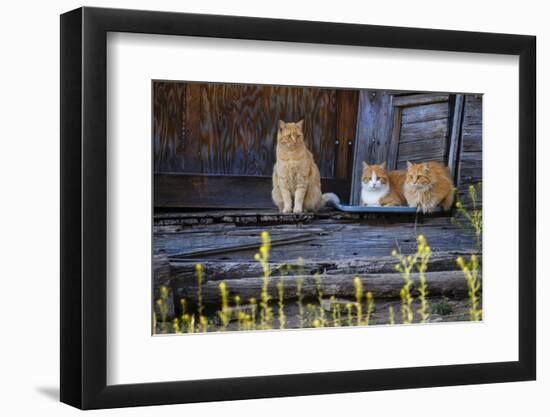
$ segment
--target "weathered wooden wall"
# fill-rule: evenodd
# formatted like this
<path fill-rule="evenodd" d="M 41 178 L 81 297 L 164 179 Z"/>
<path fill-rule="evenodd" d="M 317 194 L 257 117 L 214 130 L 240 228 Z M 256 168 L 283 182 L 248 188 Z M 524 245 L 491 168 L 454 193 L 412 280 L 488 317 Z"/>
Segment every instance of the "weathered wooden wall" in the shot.
<path fill-rule="evenodd" d="M 155 186 L 155 207 L 221 207 L 264 208 L 273 206 L 270 196 L 271 187 L 270 179 L 275 161 L 276 139 L 278 120 L 297 121 L 303 118 L 305 140 L 321 172 L 323 192 L 335 192 L 346 202 L 349 196 L 356 128 L 358 91 L 320 88 L 157 81 L 153 83 L 153 107 L 154 113 L 153 132 Z M 236 181 L 248 177 L 256 186 L 244 190 Z M 204 189 L 205 176 L 213 176 L 217 189 Z M 247 195 L 238 206 L 234 198 L 229 198 L 229 193 Z M 196 197 L 204 197 L 205 204 L 201 204 Z M 198 186 L 192 189 L 188 188 L 189 184 Z"/>
<path fill-rule="evenodd" d="M 482 111 L 482 96 L 478 95 L 466 95 L 465 100 L 462 129 L 461 134 L 461 144 L 459 156 L 458 173 L 458 177 L 457 182 L 459 194 L 464 202 L 469 201 L 466 197 L 469 185 L 474 185 L 482 181 L 482 122 L 483 118 Z M 481 194 L 477 196 L 481 199 Z"/>
<path fill-rule="evenodd" d="M 396 169 L 402 169 L 406 168 L 406 161 L 413 161 L 417 162 L 433 160 L 446 163 L 446 158 L 448 139 L 449 115 L 449 105 L 448 95 L 445 100 L 442 95 L 441 101 L 429 102 L 425 104 L 418 104 L 414 101 L 410 100 L 408 105 L 402 106 L 400 118 L 401 124 L 400 123 L 399 142 L 396 158 Z"/>
<path fill-rule="evenodd" d="M 481 129 L 482 123 L 481 96 L 471 95 L 434 93 L 416 94 L 397 92 L 382 92 L 371 90 L 360 90 L 357 132 L 351 194 L 351 204 L 360 204 L 362 161 L 376 164 L 386 161 L 390 169 L 405 169 L 407 161 L 418 162 L 433 160 L 439 161 L 448 165 L 455 183 L 462 195 L 469 185 L 481 181 Z"/>
<path fill-rule="evenodd" d="M 354 102 L 356 93 L 338 95 L 335 89 L 226 84 L 155 82 L 153 86 L 154 92 L 154 172 L 167 172 L 238 175 L 270 176 L 275 158 L 277 120 L 292 121 L 304 120 L 304 131 L 306 143 L 313 154 L 323 177 L 331 178 L 335 176 L 337 125 L 337 97 L 343 103 L 341 113 L 345 118 L 338 129 L 353 140 L 355 135 Z M 339 155 L 346 162 L 347 153 L 340 150 Z M 345 110 L 346 103 L 352 112 Z"/>
<path fill-rule="evenodd" d="M 353 148 L 355 144 L 356 137 L 356 133 L 359 95 L 358 91 L 352 90 L 337 90 L 336 95 L 337 102 L 336 111 L 336 121 L 337 123 L 336 130 L 335 178 L 339 179 L 345 179 L 350 180 L 352 176 L 353 162 L 354 153 Z"/>
<path fill-rule="evenodd" d="M 186 145 L 185 137 L 187 118 L 185 113 L 186 105 L 186 86 L 182 83 L 176 83 L 154 82 L 153 87 L 153 140 L 154 162 L 154 172 L 182 172 L 186 167 L 185 161 Z"/>
<path fill-rule="evenodd" d="M 270 208 L 269 181 L 275 159 L 277 120 L 296 121 L 303 118 L 305 139 L 320 169 L 323 180 L 323 191 L 335 191 L 343 201 L 359 205 L 361 162 L 378 163 L 386 161 L 391 169 L 403 169 L 408 160 L 416 162 L 436 160 L 447 164 L 462 196 L 469 185 L 481 181 L 482 162 L 481 145 L 482 126 L 481 95 L 400 92 L 373 90 L 350 90 L 252 85 L 164 82 L 154 82 L 153 87 L 154 126 L 153 131 L 155 183 L 155 205 L 165 207 L 201 207 L 194 197 L 201 196 L 213 207 L 235 207 L 235 201 L 225 201 L 225 190 L 239 191 L 234 180 L 248 176 L 258 186 L 241 191 L 249 197 L 242 201 L 242 208 Z M 205 175 L 216 177 L 217 190 L 199 189 L 197 194 L 184 193 L 182 186 L 192 184 L 203 187 Z"/>

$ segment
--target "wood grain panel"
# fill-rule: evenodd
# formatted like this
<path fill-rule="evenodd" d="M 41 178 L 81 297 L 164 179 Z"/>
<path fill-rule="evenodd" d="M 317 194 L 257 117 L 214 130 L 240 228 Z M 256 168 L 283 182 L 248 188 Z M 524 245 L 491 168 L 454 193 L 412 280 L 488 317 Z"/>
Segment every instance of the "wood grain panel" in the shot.
<path fill-rule="evenodd" d="M 418 105 L 429 104 L 448 101 L 449 99 L 449 94 L 424 93 L 422 94 L 414 94 L 410 95 L 396 96 L 394 100 L 393 105 L 399 107 L 416 106 Z"/>
<path fill-rule="evenodd" d="M 191 83 L 186 85 L 185 108 L 186 121 L 185 122 L 185 135 L 184 139 L 185 153 L 183 156 L 185 161 L 185 172 L 202 172 L 202 165 L 200 157 L 200 144 L 198 139 L 200 135 L 201 105 L 201 85 L 196 83 Z"/>
<path fill-rule="evenodd" d="M 398 146 L 396 161 L 396 168 L 401 169 L 406 168 L 406 161 L 418 162 L 434 160 L 446 163 L 447 146 L 449 133 L 449 94 L 416 94 L 414 95 L 396 97 L 393 104 L 401 114 L 400 118 Z"/>
<path fill-rule="evenodd" d="M 336 139 L 335 172 L 335 177 L 340 179 L 351 178 L 353 163 L 354 148 L 356 136 L 358 106 L 359 92 L 352 90 L 338 90 L 336 93 L 337 106 L 336 110 L 337 114 Z"/>
<path fill-rule="evenodd" d="M 409 143 L 400 144 L 397 165 L 398 170 L 406 167 L 406 162 L 409 161 L 414 162 L 433 161 L 433 160 L 445 163 L 445 140 L 423 140 L 425 141 L 407 142 Z"/>
<path fill-rule="evenodd" d="M 154 172 L 180 172 L 186 169 L 184 156 L 185 152 L 184 142 L 186 125 L 185 107 L 186 87 L 186 83 L 164 82 L 153 82 L 153 141 L 154 163 Z"/>
<path fill-rule="evenodd" d="M 439 119 L 421 122 L 411 123 L 402 123 L 400 142 L 402 144 L 409 142 L 431 140 L 440 141 L 446 139 L 448 130 L 448 118 Z"/>
<path fill-rule="evenodd" d="M 402 109 L 402 123 L 407 123 L 424 122 L 432 120 L 443 119 L 448 118 L 449 114 L 449 107 L 448 102 L 439 102 L 441 103 L 430 104 L 410 107 L 406 107 Z"/>
<path fill-rule="evenodd" d="M 203 173 L 233 175 L 271 175 L 275 157 L 276 134 L 278 120 L 293 121 L 304 119 L 304 134 L 307 145 L 314 155 L 322 176 L 331 178 L 334 174 L 336 125 L 336 90 L 313 88 L 298 88 L 271 86 L 216 84 L 202 84 L 201 90 L 200 155 Z"/>
<path fill-rule="evenodd" d="M 304 119 L 304 132 L 307 145 L 314 155 L 322 176 L 331 178 L 335 175 L 337 115 L 336 90 L 331 89 L 250 85 L 165 82 L 153 83 L 153 120 L 154 172 L 176 172 L 236 175 L 261 175 L 270 176 L 275 159 L 275 145 L 278 120 L 293 121 Z M 354 111 L 356 107 L 352 103 L 342 110 L 348 115 L 340 126 L 348 137 L 355 128 Z M 348 167 L 345 163 L 342 172 Z"/>

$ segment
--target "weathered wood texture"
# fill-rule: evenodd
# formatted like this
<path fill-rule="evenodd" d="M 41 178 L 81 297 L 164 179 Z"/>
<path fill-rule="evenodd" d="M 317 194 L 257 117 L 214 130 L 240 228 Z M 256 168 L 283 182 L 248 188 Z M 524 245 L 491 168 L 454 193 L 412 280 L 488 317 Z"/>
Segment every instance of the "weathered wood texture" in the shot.
<path fill-rule="evenodd" d="M 468 203 L 469 199 L 467 195 L 469 186 L 474 185 L 482 181 L 482 95 L 466 95 L 465 99 L 463 121 L 461 137 L 461 147 L 458 168 L 458 180 L 457 185 L 459 194 L 464 203 Z"/>
<path fill-rule="evenodd" d="M 353 163 L 352 188 L 351 195 L 351 204 L 356 205 L 360 204 L 361 175 L 363 161 L 373 164 L 377 164 L 386 161 L 388 152 L 392 129 L 393 117 L 392 96 L 390 92 L 374 90 L 362 90 L 359 94 L 359 106 L 357 120 L 357 130 L 355 142 L 355 159 Z"/>
<path fill-rule="evenodd" d="M 406 168 L 406 161 L 418 162 L 430 160 L 434 160 L 446 163 L 448 143 L 449 117 L 449 101 L 442 101 L 447 95 L 423 95 L 399 97 L 408 100 L 404 103 L 394 102 L 394 106 L 400 104 L 397 111 L 401 111 L 401 120 L 399 138 L 399 145 L 397 150 L 396 167 L 400 169 Z"/>
<path fill-rule="evenodd" d="M 336 92 L 337 106 L 336 149 L 335 162 L 335 177 L 341 179 L 347 179 L 351 178 L 354 158 L 354 148 L 356 137 L 356 133 L 358 106 L 358 102 L 359 92 L 354 90 L 339 90 Z"/>
<path fill-rule="evenodd" d="M 296 298 L 298 279 L 303 281 L 301 292 L 305 300 L 315 299 L 318 295 L 318 285 L 316 281 L 320 282 L 319 287 L 324 295 L 328 297 L 334 295 L 340 298 L 354 299 L 355 294 L 354 279 L 356 275 L 350 274 L 326 275 L 310 276 L 293 276 L 272 277 L 267 291 L 272 298 L 278 298 L 276 282 L 283 281 L 283 296 L 285 300 Z M 430 295 L 434 296 L 441 295 L 452 297 L 466 297 L 468 290 L 467 284 L 462 271 L 426 272 L 426 280 L 429 284 Z M 365 291 L 370 291 L 375 299 L 388 298 L 398 298 L 400 290 L 403 285 L 403 277 L 397 273 L 388 273 L 384 274 L 364 274 L 359 277 Z M 259 299 L 262 290 L 263 282 L 262 277 L 253 277 L 224 280 L 228 293 L 231 298 L 238 294 L 244 301 L 250 298 Z M 220 299 L 219 281 L 206 281 L 202 287 L 202 296 L 204 304 L 219 305 Z M 196 303 L 198 288 L 196 281 L 177 286 L 177 296 Z M 418 296 L 418 274 L 414 273 L 411 277 L 414 283 L 412 287 L 412 296 Z"/>
<path fill-rule="evenodd" d="M 422 94 L 401 95 L 396 97 L 393 103 L 394 106 L 402 107 L 424 105 L 441 102 L 445 102 L 449 100 L 449 94 L 443 93 L 420 93 Z"/>
<path fill-rule="evenodd" d="M 451 121 L 450 119 L 451 129 L 449 140 L 448 159 L 447 163 L 454 184 L 457 184 L 458 170 L 458 162 L 461 130 L 464 107 L 464 95 L 458 93 L 451 102 L 451 104 L 453 106 L 452 119 Z"/>
<path fill-rule="evenodd" d="M 416 233 L 425 235 L 434 252 L 450 252 L 475 250 L 475 241 L 471 232 L 467 229 L 455 226 L 446 218 L 430 218 L 418 223 L 415 230 L 414 223 L 397 223 L 372 220 L 344 222 L 336 219 L 314 220 L 309 223 L 296 222 L 280 226 L 276 221 L 270 224 L 265 222 L 232 228 L 204 226 L 190 233 L 160 233 L 154 236 L 154 250 L 158 252 L 163 251 L 170 257 L 183 253 L 187 258 L 191 258 L 194 251 L 221 250 L 210 255 L 201 254 L 194 257 L 203 261 L 236 262 L 254 262 L 254 255 L 257 251 L 256 246 L 251 249 L 248 245 L 256 243 L 259 247 L 259 234 L 265 229 L 276 239 L 302 236 L 309 233 L 311 240 L 273 247 L 271 253 L 271 261 L 279 263 L 295 264 L 299 256 L 311 262 L 324 262 L 328 264 L 339 261 L 350 261 L 367 257 L 388 257 L 393 249 L 399 249 L 404 253 L 412 253 L 416 247 Z M 233 247 L 243 245 L 240 251 L 222 252 L 225 247 Z"/>
<path fill-rule="evenodd" d="M 274 208 L 274 204 L 271 197 L 272 181 L 271 177 L 245 176 L 201 175 L 175 174 L 155 174 L 154 179 L 154 201 L 156 207 L 175 208 L 247 208 L 251 209 Z M 322 192 L 334 192 L 345 202 L 349 197 L 349 180 L 321 179 Z"/>
<path fill-rule="evenodd" d="M 333 177 L 335 168 L 335 141 L 337 134 L 337 90 L 332 89 L 229 84 L 161 82 L 154 82 L 153 87 L 155 172 L 186 172 L 216 174 L 270 176 L 275 158 L 275 145 L 278 120 L 293 121 L 304 119 L 304 130 L 306 143 L 314 155 L 322 176 Z M 352 112 L 346 116 L 351 124 L 355 125 Z M 353 94 L 346 99 L 353 100 Z"/>
<path fill-rule="evenodd" d="M 291 263 L 269 263 L 271 274 L 276 277 L 289 268 L 295 276 L 300 270 L 303 275 L 324 274 L 328 279 L 330 275 L 346 274 L 357 275 L 377 273 L 395 273 L 396 258 L 389 256 L 374 257 L 370 256 L 355 256 L 348 259 L 337 258 L 328 260 L 303 260 L 300 264 L 296 259 Z M 223 261 L 206 259 L 200 261 L 204 269 L 205 276 L 210 280 L 217 281 L 232 279 L 236 277 L 257 277 L 262 275 L 262 266 L 256 261 Z M 457 257 L 461 256 L 466 259 L 472 254 L 480 255 L 479 253 L 468 250 L 457 250 L 448 252 L 442 251 L 433 253 L 430 259 L 429 270 L 433 272 L 455 270 Z M 196 281 L 195 262 L 191 262 L 187 259 L 181 259 L 176 256 L 171 256 L 170 261 L 173 279 L 181 280 L 183 282 L 191 282 Z"/>
<path fill-rule="evenodd" d="M 183 171 L 187 168 L 185 154 L 187 118 L 186 115 L 186 84 L 182 83 L 155 82 L 153 85 L 153 134 L 154 168 L 154 172 L 179 172 Z"/>
<path fill-rule="evenodd" d="M 219 283 L 224 280 L 231 296 L 238 294 L 243 301 L 252 296 L 258 299 L 262 285 L 262 266 L 253 258 L 260 244 L 260 233 L 268 230 L 272 241 L 269 262 L 269 269 L 272 277 L 269 291 L 272 297 L 276 296 L 276 282 L 284 275 L 284 299 L 296 298 L 297 278 L 304 278 L 302 290 L 305 299 L 314 300 L 317 296 L 315 274 L 319 274 L 325 296 L 335 295 L 338 299 L 354 299 L 353 277 L 359 276 L 365 289 L 372 292 L 376 299 L 397 299 L 404 280 L 394 269 L 397 260 L 390 255 L 394 248 L 407 255 L 415 252 L 417 233 L 425 236 L 433 251 L 429 266 L 428 285 L 431 296 L 445 295 L 449 297 L 464 298 L 467 294 L 466 281 L 455 263 L 458 256 L 466 258 L 475 253 L 481 261 L 481 255 L 476 248 L 474 236 L 468 229 L 457 226 L 446 217 L 418 217 L 417 221 L 398 222 L 386 217 L 365 218 L 357 215 L 338 217 L 343 214 L 331 211 L 294 217 L 287 215 L 282 223 L 277 213 L 269 212 L 248 213 L 242 210 L 221 210 L 216 212 L 164 213 L 155 216 L 153 248 L 154 253 L 165 255 L 170 263 L 171 278 L 169 285 L 175 300 L 186 298 L 191 309 L 196 303 L 198 285 L 194 266 L 200 262 L 204 267 L 203 302 L 214 311 L 219 304 Z"/>

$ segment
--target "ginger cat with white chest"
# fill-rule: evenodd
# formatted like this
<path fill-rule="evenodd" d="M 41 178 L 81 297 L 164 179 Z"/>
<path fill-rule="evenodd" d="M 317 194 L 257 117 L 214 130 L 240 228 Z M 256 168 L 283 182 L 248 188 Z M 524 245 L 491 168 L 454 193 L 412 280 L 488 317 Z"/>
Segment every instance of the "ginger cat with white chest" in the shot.
<path fill-rule="evenodd" d="M 452 206 L 454 195 L 454 190 L 452 181 L 448 167 L 436 161 L 429 161 L 416 164 L 407 161 L 407 174 L 404 185 L 404 194 L 408 204 L 411 207 L 416 207 L 424 213 L 428 213 L 433 212 L 439 205 L 447 212 Z"/>
<path fill-rule="evenodd" d="M 403 170 L 387 171 L 386 166 L 386 161 L 379 165 L 363 163 L 361 198 L 361 204 L 364 206 L 400 206 L 405 204 L 406 202 L 403 192 L 403 184 L 407 173 Z"/>
<path fill-rule="evenodd" d="M 279 121 L 277 137 L 276 158 L 273 174 L 273 184 L 272 197 L 274 202 L 282 213 L 301 213 L 305 211 L 317 211 L 329 201 L 339 202 L 338 196 L 330 193 L 323 195 L 321 191 L 320 173 L 312 154 L 307 148 L 304 141 L 303 128 L 303 119 L 295 123 L 287 123 Z"/>

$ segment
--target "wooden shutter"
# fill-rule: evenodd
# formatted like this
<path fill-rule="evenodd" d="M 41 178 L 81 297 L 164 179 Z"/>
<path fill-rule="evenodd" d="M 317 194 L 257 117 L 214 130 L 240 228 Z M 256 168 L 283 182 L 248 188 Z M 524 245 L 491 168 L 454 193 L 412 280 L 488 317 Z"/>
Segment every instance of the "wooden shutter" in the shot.
<path fill-rule="evenodd" d="M 416 94 L 403 96 L 394 96 L 393 102 L 394 110 L 394 122 L 388 162 L 389 166 L 396 169 L 406 168 L 406 161 L 419 162 L 433 160 L 446 163 L 448 151 L 449 127 L 449 94 Z"/>

